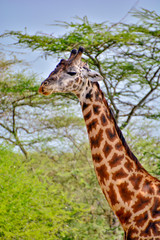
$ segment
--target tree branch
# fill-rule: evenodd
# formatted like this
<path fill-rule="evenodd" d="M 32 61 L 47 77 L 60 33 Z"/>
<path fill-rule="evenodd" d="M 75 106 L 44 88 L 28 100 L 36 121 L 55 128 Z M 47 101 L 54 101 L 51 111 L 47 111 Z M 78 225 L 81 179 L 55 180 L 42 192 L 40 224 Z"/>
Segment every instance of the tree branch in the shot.
<path fill-rule="evenodd" d="M 135 111 L 138 109 L 136 108 L 139 108 L 142 104 L 151 94 L 156 88 L 154 88 L 150 89 L 150 91 L 137 103 L 139 104 L 134 105 L 134 106 L 128 115 L 128 117 L 126 121 L 121 125 L 121 129 L 125 128 L 128 124 Z"/>

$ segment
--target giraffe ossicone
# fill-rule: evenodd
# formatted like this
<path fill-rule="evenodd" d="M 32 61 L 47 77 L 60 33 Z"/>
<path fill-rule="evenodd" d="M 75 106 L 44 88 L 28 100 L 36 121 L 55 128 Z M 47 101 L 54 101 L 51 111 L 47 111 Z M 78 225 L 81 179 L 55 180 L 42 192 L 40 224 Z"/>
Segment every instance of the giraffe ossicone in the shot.
<path fill-rule="evenodd" d="M 97 81 L 102 80 L 102 76 L 98 73 L 89 69 L 89 65 L 81 61 L 83 50 L 82 46 L 77 50 L 72 50 L 68 60 L 61 60 L 54 70 L 45 81 L 43 81 L 39 89 L 39 93 L 46 95 L 48 95 L 54 92 L 72 92 L 77 96 L 80 102 L 88 133 L 93 161 L 96 174 L 101 188 L 112 209 L 117 216 L 125 232 L 125 239 L 130 240 L 160 240 L 160 181 L 156 178 L 150 175 L 142 166 L 129 148 L 117 124 Z"/>

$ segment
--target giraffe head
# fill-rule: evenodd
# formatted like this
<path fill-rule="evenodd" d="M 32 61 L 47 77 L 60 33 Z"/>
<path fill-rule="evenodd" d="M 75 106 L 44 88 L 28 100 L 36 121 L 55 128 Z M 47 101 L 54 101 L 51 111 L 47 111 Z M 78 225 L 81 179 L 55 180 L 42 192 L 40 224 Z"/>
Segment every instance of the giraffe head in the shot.
<path fill-rule="evenodd" d="M 45 95 L 49 95 L 55 92 L 71 92 L 75 94 L 79 94 L 80 92 L 86 84 L 87 81 L 93 81 L 91 82 L 102 80 L 102 76 L 98 73 L 92 70 L 90 70 L 88 64 L 81 61 L 82 54 L 84 50 L 81 46 L 78 51 L 75 49 L 72 50 L 70 56 L 67 60 L 62 59 L 56 67 L 50 74 L 47 79 L 44 80 L 41 85 L 39 89 L 39 93 L 41 93 Z"/>

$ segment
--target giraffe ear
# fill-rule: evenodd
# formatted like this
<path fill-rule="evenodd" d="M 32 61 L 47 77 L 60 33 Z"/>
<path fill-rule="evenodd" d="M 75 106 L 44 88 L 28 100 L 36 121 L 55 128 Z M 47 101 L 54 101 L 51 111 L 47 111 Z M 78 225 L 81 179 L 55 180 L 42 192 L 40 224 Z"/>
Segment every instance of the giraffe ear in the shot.
<path fill-rule="evenodd" d="M 103 77 L 97 72 L 93 70 L 89 70 L 88 75 L 88 79 L 93 82 L 102 81 L 103 79 Z"/>

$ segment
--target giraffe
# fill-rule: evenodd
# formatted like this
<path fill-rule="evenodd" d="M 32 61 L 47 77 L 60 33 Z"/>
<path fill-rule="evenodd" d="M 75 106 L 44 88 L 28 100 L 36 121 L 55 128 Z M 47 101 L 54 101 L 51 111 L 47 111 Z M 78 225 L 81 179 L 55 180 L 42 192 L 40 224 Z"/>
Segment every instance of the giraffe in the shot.
<path fill-rule="evenodd" d="M 88 134 L 93 162 L 99 184 L 110 206 L 118 218 L 124 230 L 124 239 L 129 240 L 160 240 L 160 181 L 151 175 L 145 170 L 131 151 L 126 142 L 119 127 L 116 122 L 111 110 L 97 81 L 99 81 L 103 79 L 100 74 L 90 69 L 87 63 L 85 63 L 81 60 L 84 49 L 81 46 L 78 51 L 74 49 L 71 52 L 70 57 L 66 60 L 62 59 L 56 67 L 54 71 L 50 73 L 47 79 L 42 82 L 38 92 L 45 95 L 49 95 L 56 92 L 72 92 L 77 96 L 80 102 Z"/>

